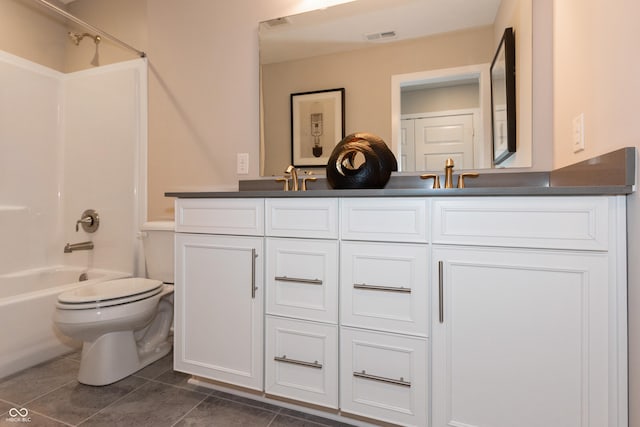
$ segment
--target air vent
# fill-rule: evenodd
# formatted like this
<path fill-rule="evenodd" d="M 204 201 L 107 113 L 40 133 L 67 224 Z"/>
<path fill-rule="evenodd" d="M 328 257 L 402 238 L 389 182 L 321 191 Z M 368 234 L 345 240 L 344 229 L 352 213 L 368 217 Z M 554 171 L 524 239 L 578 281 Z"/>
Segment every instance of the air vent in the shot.
<path fill-rule="evenodd" d="M 290 21 L 285 17 L 279 17 L 281 18 L 277 18 L 266 21 L 264 22 L 271 28 L 287 24 L 289 24 Z"/>
<path fill-rule="evenodd" d="M 367 40 L 370 41 L 381 41 L 383 40 L 396 38 L 397 35 L 395 31 L 391 30 L 389 31 L 379 32 L 373 33 L 369 33 L 364 35 Z"/>

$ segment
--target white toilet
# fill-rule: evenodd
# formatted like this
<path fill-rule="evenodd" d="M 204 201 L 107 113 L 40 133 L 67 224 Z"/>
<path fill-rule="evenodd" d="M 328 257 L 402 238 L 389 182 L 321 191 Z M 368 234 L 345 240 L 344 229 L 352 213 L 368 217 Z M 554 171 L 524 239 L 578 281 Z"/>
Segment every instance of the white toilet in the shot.
<path fill-rule="evenodd" d="M 170 333 L 173 317 L 173 305 L 172 300 L 174 276 L 173 272 L 174 222 L 151 222 L 143 224 L 142 233 L 148 278 L 130 278 L 107 281 L 82 287 L 59 294 L 56 306 L 54 321 L 61 332 L 72 338 L 83 341 L 81 360 L 78 381 L 84 384 L 97 386 L 110 384 L 128 376 L 169 353 L 172 349 L 172 337 Z"/>

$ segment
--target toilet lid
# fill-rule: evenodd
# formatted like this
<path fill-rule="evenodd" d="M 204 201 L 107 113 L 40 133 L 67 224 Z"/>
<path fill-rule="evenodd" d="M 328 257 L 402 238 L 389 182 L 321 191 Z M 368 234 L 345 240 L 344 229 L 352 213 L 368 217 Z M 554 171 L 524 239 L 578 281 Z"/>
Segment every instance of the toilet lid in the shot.
<path fill-rule="evenodd" d="M 62 304 L 83 304 L 103 302 L 111 302 L 115 303 L 126 302 L 121 300 L 129 300 L 144 296 L 147 297 L 155 294 L 161 291 L 163 285 L 162 281 L 143 278 L 127 278 L 100 282 L 95 284 L 83 286 L 60 294 L 57 301 Z"/>

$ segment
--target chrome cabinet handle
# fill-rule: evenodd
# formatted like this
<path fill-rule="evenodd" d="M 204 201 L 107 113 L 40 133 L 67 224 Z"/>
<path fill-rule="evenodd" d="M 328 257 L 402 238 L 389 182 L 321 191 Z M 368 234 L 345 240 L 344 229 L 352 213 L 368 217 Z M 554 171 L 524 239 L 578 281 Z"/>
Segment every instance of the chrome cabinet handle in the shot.
<path fill-rule="evenodd" d="M 364 283 L 354 283 L 353 286 L 354 289 L 370 290 L 379 291 L 393 292 L 406 293 L 412 293 L 411 288 L 399 287 L 378 286 L 376 285 L 368 285 Z"/>
<path fill-rule="evenodd" d="M 360 372 L 353 371 L 353 376 L 355 377 L 362 378 L 370 380 L 388 383 L 407 387 L 411 387 L 411 381 L 405 381 L 402 376 L 399 380 L 385 377 L 378 376 L 370 374 L 367 374 L 365 370 L 363 370 Z"/>
<path fill-rule="evenodd" d="M 439 323 L 444 323 L 444 297 L 443 293 L 444 289 L 443 278 L 443 261 L 438 261 L 438 272 L 439 276 L 438 280 L 439 294 Z"/>
<path fill-rule="evenodd" d="M 273 278 L 277 281 L 288 282 L 293 282 L 307 284 L 318 285 L 322 285 L 323 281 L 319 279 L 312 279 L 296 278 L 284 276 L 276 276 Z"/>
<path fill-rule="evenodd" d="M 309 367 L 318 369 L 322 369 L 323 365 L 319 363 L 317 362 L 319 361 L 309 362 L 288 358 L 286 357 L 288 356 L 285 355 L 281 356 L 276 356 L 274 357 L 274 361 L 292 364 Z"/>
<path fill-rule="evenodd" d="M 255 248 L 252 248 L 251 251 L 252 262 L 251 279 L 251 296 L 253 300 L 254 298 L 255 300 L 257 287 L 256 286 L 256 259 L 258 256 Z"/>

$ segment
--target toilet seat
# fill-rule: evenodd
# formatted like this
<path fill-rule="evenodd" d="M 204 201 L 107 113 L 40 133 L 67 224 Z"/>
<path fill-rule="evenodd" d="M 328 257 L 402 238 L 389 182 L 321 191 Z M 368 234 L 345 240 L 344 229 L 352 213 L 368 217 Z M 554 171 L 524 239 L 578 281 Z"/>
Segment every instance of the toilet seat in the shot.
<path fill-rule="evenodd" d="M 155 296 L 164 290 L 162 281 L 143 278 L 127 278 L 102 282 L 93 285 L 85 286 L 59 294 L 56 306 L 61 309 L 70 310 L 82 310 L 108 307 L 130 303 L 146 299 Z"/>

